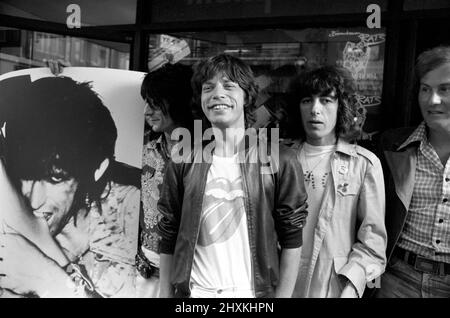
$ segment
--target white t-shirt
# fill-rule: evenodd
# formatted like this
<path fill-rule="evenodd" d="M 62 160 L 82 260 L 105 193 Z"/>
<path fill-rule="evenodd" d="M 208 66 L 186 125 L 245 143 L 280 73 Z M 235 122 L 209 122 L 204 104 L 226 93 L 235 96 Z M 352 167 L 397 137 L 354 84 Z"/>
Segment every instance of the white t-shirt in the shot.
<path fill-rule="evenodd" d="M 214 155 L 211 167 L 208 173 L 206 186 L 203 201 L 199 235 L 194 254 L 194 258 L 191 276 L 191 297 L 200 297 L 208 294 L 193 292 L 196 290 L 206 291 L 211 290 L 213 293 L 218 290 L 226 292 L 227 297 L 254 297 L 252 277 L 251 258 L 246 213 L 244 203 L 243 181 L 237 156 L 229 157 L 221 157 Z"/>
<path fill-rule="evenodd" d="M 299 274 L 295 293 L 296 297 L 302 294 L 297 295 L 298 289 L 302 289 L 305 285 L 304 279 L 307 277 L 307 272 L 310 263 L 313 250 L 314 232 L 318 221 L 319 211 L 328 182 L 330 182 L 331 166 L 331 156 L 335 150 L 335 145 L 319 146 L 314 146 L 305 142 L 300 152 L 299 157 L 304 173 L 304 180 L 308 198 L 308 214 L 306 223 L 303 232 L 303 242 L 302 251 Z"/>

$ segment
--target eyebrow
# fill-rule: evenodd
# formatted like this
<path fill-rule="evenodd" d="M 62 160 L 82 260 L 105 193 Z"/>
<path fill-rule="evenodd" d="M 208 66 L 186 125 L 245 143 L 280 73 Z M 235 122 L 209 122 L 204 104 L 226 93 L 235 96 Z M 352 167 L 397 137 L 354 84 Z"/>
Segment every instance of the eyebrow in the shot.
<path fill-rule="evenodd" d="M 337 99 L 337 97 L 335 93 L 331 93 L 333 94 L 327 94 L 319 95 L 319 97 L 326 97 L 334 99 Z"/>

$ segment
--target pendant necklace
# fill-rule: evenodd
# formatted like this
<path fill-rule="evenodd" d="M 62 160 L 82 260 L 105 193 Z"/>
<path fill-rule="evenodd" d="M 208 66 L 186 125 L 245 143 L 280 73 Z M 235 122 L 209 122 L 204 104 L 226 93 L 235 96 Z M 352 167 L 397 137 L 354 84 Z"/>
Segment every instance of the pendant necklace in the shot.
<path fill-rule="evenodd" d="M 304 147 L 302 150 L 305 163 L 306 163 L 306 167 L 308 170 L 309 171 L 307 175 L 306 174 L 306 179 L 311 180 L 312 175 L 313 177 L 313 172 L 318 166 L 326 156 L 326 153 L 322 155 L 322 156 L 316 164 L 311 170 L 311 166 L 310 168 L 308 161 L 306 157 L 306 153 L 304 149 Z"/>

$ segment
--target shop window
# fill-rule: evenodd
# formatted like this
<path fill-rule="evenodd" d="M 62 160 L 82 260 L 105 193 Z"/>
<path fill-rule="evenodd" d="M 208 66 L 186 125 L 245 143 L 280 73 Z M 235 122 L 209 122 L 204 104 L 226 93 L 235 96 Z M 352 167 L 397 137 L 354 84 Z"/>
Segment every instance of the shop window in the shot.
<path fill-rule="evenodd" d="M 357 97 L 360 107 L 360 112 L 365 114 L 365 121 L 360 123 L 364 126 L 359 139 L 370 139 L 372 135 L 381 129 L 381 102 L 383 75 L 385 47 L 385 29 L 371 30 L 364 28 L 318 28 L 316 29 L 290 30 L 273 29 L 267 30 L 236 32 L 187 32 L 171 34 L 154 34 L 150 35 L 149 61 L 148 65 L 150 72 L 166 63 L 181 63 L 191 65 L 204 58 L 221 53 L 228 53 L 239 57 L 251 65 L 260 86 L 260 95 L 257 101 L 257 106 L 273 105 L 274 109 L 269 109 L 269 113 L 276 117 L 276 111 L 284 107 L 290 107 L 283 100 L 286 96 L 291 80 L 306 68 L 324 65 L 337 65 L 348 69 L 355 80 Z"/>
<path fill-rule="evenodd" d="M 129 44 L 79 38 L 41 32 L 21 30 L 3 27 L 0 27 L 0 74 L 16 70 L 34 67 L 41 67 L 45 66 L 44 59 L 60 59 L 68 62 L 73 66 L 105 67 L 123 69 L 129 69 L 129 52 L 130 48 Z"/>
<path fill-rule="evenodd" d="M 351 14 L 356 14 L 365 13 L 368 5 L 377 4 L 383 12 L 387 10 L 387 0 L 336 0 L 332 1 L 328 0 L 228 0 L 151 0 L 151 21 L 155 23 L 161 23 L 178 21 L 186 23 L 191 21 L 212 20 L 258 18 L 326 15 Z"/>

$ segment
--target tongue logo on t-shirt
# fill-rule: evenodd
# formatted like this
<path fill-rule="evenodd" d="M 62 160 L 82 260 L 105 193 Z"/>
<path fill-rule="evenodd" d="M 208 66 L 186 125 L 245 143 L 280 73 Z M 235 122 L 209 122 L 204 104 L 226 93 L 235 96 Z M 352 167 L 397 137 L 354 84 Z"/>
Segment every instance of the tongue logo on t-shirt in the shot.
<path fill-rule="evenodd" d="M 225 178 L 216 178 L 207 183 L 205 191 L 198 243 L 201 246 L 207 246 L 216 243 L 222 243 L 229 239 L 236 231 L 241 221 L 243 215 L 245 214 L 242 185 L 242 178 L 240 177 L 232 182 Z"/>

